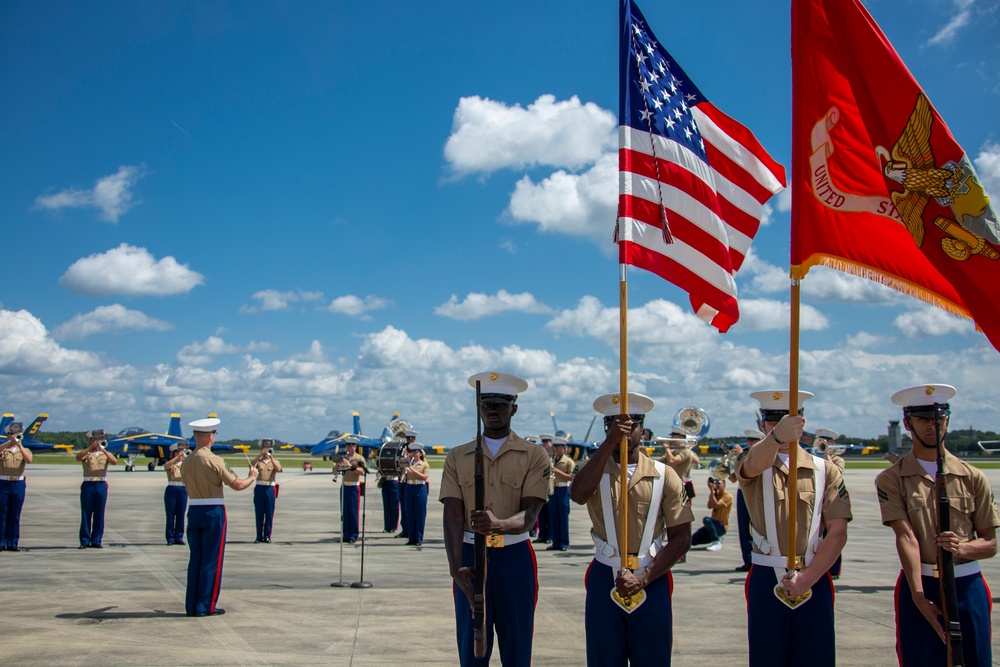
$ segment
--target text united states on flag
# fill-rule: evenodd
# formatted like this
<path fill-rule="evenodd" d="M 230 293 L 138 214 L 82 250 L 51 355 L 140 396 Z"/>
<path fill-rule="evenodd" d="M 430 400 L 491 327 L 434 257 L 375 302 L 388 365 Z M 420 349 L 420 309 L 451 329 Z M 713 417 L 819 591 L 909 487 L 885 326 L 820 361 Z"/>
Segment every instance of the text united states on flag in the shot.
<path fill-rule="evenodd" d="M 697 316 L 724 332 L 739 319 L 735 276 L 759 227 L 766 202 L 785 186 L 785 170 L 770 157 L 750 131 L 712 106 L 655 38 L 638 8 L 629 0 L 622 0 L 620 44 L 619 206 L 615 240 L 619 245 L 619 261 L 651 271 L 688 292 Z"/>

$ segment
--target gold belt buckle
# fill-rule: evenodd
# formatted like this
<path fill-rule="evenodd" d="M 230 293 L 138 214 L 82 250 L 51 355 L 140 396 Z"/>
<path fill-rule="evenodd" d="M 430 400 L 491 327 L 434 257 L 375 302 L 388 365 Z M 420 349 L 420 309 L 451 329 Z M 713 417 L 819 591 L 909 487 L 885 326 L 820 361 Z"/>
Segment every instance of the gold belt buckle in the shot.
<path fill-rule="evenodd" d="M 932 567 L 933 567 L 933 577 L 935 578 L 939 578 L 939 573 L 938 566 L 935 562 Z"/>
<path fill-rule="evenodd" d="M 638 570 L 640 566 L 640 561 L 638 556 L 628 555 L 625 560 L 626 568 L 633 571 Z"/>
<path fill-rule="evenodd" d="M 504 548 L 504 534 L 491 534 L 486 536 L 487 547 L 492 548 Z"/>
<path fill-rule="evenodd" d="M 806 568 L 805 560 L 805 556 L 796 556 L 794 559 L 794 570 L 800 570 Z"/>

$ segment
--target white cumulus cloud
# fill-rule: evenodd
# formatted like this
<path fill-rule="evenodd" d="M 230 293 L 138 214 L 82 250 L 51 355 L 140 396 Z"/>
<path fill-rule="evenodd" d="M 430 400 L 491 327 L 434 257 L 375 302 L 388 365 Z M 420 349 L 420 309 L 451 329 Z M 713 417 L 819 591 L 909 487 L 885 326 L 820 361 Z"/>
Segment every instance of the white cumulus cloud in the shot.
<path fill-rule="evenodd" d="M 536 223 L 542 231 L 561 233 L 585 237 L 606 248 L 613 248 L 612 239 L 618 204 L 617 180 L 618 174 L 617 153 L 606 153 L 599 158 L 591 168 L 579 174 L 570 173 L 560 170 L 536 183 L 527 175 L 521 178 L 516 185 L 509 202 L 508 213 L 515 222 Z"/>
<path fill-rule="evenodd" d="M 901 314 L 894 319 L 893 323 L 903 336 L 910 338 L 918 338 L 951 334 L 960 334 L 964 335 L 976 332 L 974 325 L 970 320 L 953 315 L 942 309 L 929 306 L 922 306 Z"/>
<path fill-rule="evenodd" d="M 244 346 L 228 343 L 219 336 L 211 336 L 203 342 L 194 342 L 181 349 L 177 355 L 177 360 L 181 365 L 194 367 L 208 365 L 215 356 L 241 354 L 247 352 L 272 349 L 270 343 L 258 342 L 252 342 Z"/>
<path fill-rule="evenodd" d="M 981 147 L 979 155 L 974 160 L 975 167 L 980 181 L 996 208 L 1000 199 L 1000 144 L 988 142 Z"/>
<path fill-rule="evenodd" d="M 31 313 L 25 310 L 16 311 L 0 310 L 0 374 L 18 375 L 31 374 L 59 375 L 73 371 L 94 369 L 102 365 L 98 355 L 89 352 L 66 349 L 62 347 L 51 338 L 43 323 Z"/>
<path fill-rule="evenodd" d="M 54 337 L 61 340 L 82 339 L 98 333 L 131 330 L 140 331 L 144 330 L 165 331 L 174 327 L 170 323 L 148 316 L 140 311 L 129 309 L 119 304 L 114 304 L 109 306 L 101 306 L 88 313 L 78 314 L 68 321 L 57 327 L 53 333 Z"/>
<path fill-rule="evenodd" d="M 541 303 L 530 293 L 511 294 L 501 289 L 494 296 L 480 293 L 469 293 L 463 301 L 459 301 L 457 295 L 452 295 L 447 302 L 435 308 L 435 314 L 459 320 L 476 320 L 510 311 L 529 313 L 544 313 L 551 312 L 550 308 Z"/>
<path fill-rule="evenodd" d="M 122 295 L 127 296 L 164 296 L 185 293 L 204 282 L 204 276 L 190 269 L 171 256 L 156 260 L 148 250 L 123 243 L 118 247 L 101 254 L 95 254 L 78 260 L 71 265 L 59 281 L 61 285 L 74 292 L 94 296 Z"/>
<path fill-rule="evenodd" d="M 526 108 L 475 96 L 462 98 L 454 114 L 452 132 L 445 145 L 444 155 L 452 171 L 459 176 L 471 173 L 489 173 L 503 168 L 518 169 L 540 165 L 576 169 L 595 162 L 604 152 L 616 149 L 617 142 L 615 114 L 592 103 L 583 103 L 575 96 L 565 101 L 557 101 L 554 95 L 543 95 Z"/>
<path fill-rule="evenodd" d="M 320 309 L 334 313 L 338 313 L 365 320 L 372 319 L 366 314 L 370 311 L 384 309 L 389 305 L 389 301 L 380 297 L 370 295 L 363 298 L 353 295 L 345 295 L 333 299 L 329 305 Z"/>
<path fill-rule="evenodd" d="M 907 301 L 909 297 L 875 282 L 825 267 L 818 266 L 811 269 L 801 282 L 802 300 L 832 303 L 896 304 Z M 788 270 L 769 263 L 751 250 L 742 266 L 738 275 L 739 284 L 750 294 L 762 294 L 789 293 L 790 281 Z"/>
<path fill-rule="evenodd" d="M 260 301 L 259 305 L 255 306 L 244 305 L 240 307 L 240 312 L 250 313 L 288 310 L 293 303 L 323 300 L 323 292 L 300 291 L 281 291 L 272 289 L 258 291 L 251 296 Z"/>
<path fill-rule="evenodd" d="M 96 208 L 99 212 L 99 217 L 107 222 L 117 223 L 120 216 L 137 203 L 134 197 L 132 190 L 138 180 L 146 174 L 146 165 L 131 166 L 123 164 L 116 173 L 98 179 L 92 189 L 67 188 L 57 193 L 37 196 L 33 207 L 37 209 L 58 210 L 64 208 Z"/>
<path fill-rule="evenodd" d="M 784 302 L 768 299 L 739 299 L 740 321 L 733 327 L 732 332 L 789 330 L 791 306 L 789 302 Z M 800 330 L 822 330 L 829 328 L 829 320 L 816 308 L 807 304 L 800 304 Z"/>

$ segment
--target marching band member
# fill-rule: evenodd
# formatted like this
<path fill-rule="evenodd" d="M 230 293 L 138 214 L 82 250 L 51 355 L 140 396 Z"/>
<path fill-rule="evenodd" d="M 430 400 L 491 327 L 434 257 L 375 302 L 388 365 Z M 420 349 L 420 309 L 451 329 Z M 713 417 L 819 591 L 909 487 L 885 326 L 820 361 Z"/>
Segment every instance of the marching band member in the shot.
<path fill-rule="evenodd" d="M 997 554 L 996 528 L 1000 525 L 1000 518 L 990 485 L 984 473 L 944 450 L 945 489 L 950 500 L 950 531 L 938 533 L 935 483 L 938 442 L 943 446 L 950 415 L 949 401 L 958 392 L 950 385 L 919 385 L 898 391 L 891 398 L 893 403 L 902 407 L 903 423 L 913 442 L 912 450 L 877 476 L 875 481 L 882 522 L 893 529 L 901 570 L 896 583 L 896 651 L 900 667 L 946 664 L 945 634 L 939 619 L 942 606 L 936 563 L 938 548 L 952 553 L 965 666 L 992 666 L 991 635 L 991 594 L 980 571 L 979 561 Z"/>
<path fill-rule="evenodd" d="M 26 464 L 31 463 L 33 458 L 31 451 L 21 445 L 23 426 L 20 422 L 14 422 L 7 425 L 4 430 L 7 437 L 6 441 L 0 448 L 0 550 L 19 552 L 19 536 L 20 518 L 25 498 L 26 485 L 24 473 Z"/>
<path fill-rule="evenodd" d="M 222 421 L 216 418 L 207 418 L 189 422 L 189 426 L 193 428 L 196 448 L 193 454 L 185 460 L 182 470 L 182 478 L 189 495 L 188 512 L 188 542 L 190 553 L 187 575 L 185 608 L 187 616 L 199 617 L 224 614 L 224 610 L 216 606 L 220 590 L 226 537 L 227 520 L 223 489 L 223 484 L 238 491 L 249 487 L 258 476 L 257 469 L 251 465 L 247 477 L 240 480 L 223 459 L 211 451 L 217 427 Z"/>
<path fill-rule="evenodd" d="M 548 544 L 552 542 L 549 502 L 554 492 L 553 478 L 550 477 L 549 481 L 548 494 L 545 503 L 541 509 L 535 527 L 531 533 L 533 537 L 538 536 L 532 542 L 539 544 Z M 538 436 L 539 445 L 544 449 L 546 455 L 551 461 L 553 454 L 553 436 L 549 434 L 542 434 Z"/>
<path fill-rule="evenodd" d="M 409 537 L 407 544 L 418 546 L 422 544 L 426 520 L 428 487 L 427 483 L 430 471 L 429 464 L 422 458 L 423 448 L 422 444 L 414 442 L 406 446 L 410 456 L 410 461 L 404 472 L 405 484 L 403 488 L 403 503 L 406 508 L 405 516 L 408 523 L 404 528 Z"/>
<path fill-rule="evenodd" d="M 636 667 L 670 664 L 670 647 L 672 643 L 671 567 L 689 548 L 693 513 L 681 479 L 671 468 L 646 456 L 641 444 L 645 414 L 653 408 L 653 401 L 644 395 L 628 392 L 628 414 L 620 414 L 620 394 L 610 394 L 597 398 L 593 407 L 604 416 L 606 438 L 576 477 L 570 490 L 573 502 L 587 505 L 596 552 L 585 578 L 586 593 L 585 614 L 587 664 L 591 667 Z M 628 469 L 629 473 L 628 514 L 626 523 L 629 567 L 622 570 L 618 536 L 624 522 L 620 514 L 620 442 L 628 437 Z M 640 601 L 629 613 L 611 598 L 613 588 L 621 598 Z"/>
<path fill-rule="evenodd" d="M 834 666 L 836 662 L 832 579 L 828 571 L 847 541 L 847 523 L 852 518 L 850 499 L 839 470 L 810 455 L 797 444 L 805 425 L 801 408 L 798 415 L 789 415 L 789 391 L 763 391 L 750 394 L 760 405 L 759 427 L 767 436 L 742 454 L 737 462 L 736 475 L 745 495 L 754 543 L 753 562 L 746 584 L 750 667 Z M 796 533 L 795 556 L 802 559 L 799 570 L 786 572 L 788 548 L 788 516 L 786 496 L 791 493 L 796 497 Z M 797 489 L 787 489 L 789 449 L 793 442 L 797 448 Z M 812 397 L 812 393 L 799 391 L 798 405 Z M 801 602 L 802 595 L 811 595 Z"/>
<path fill-rule="evenodd" d="M 182 466 L 184 459 L 190 452 L 189 445 L 185 442 L 172 444 L 169 451 L 173 452 L 171 459 L 164 464 L 164 468 L 167 478 L 167 485 L 164 492 L 164 502 L 166 517 L 166 526 L 165 533 L 167 545 L 184 545 L 185 520 L 184 516 L 187 508 L 188 496 L 182 477 Z"/>
<path fill-rule="evenodd" d="M 750 533 L 750 517 L 742 489 L 738 487 L 736 498 L 737 522 L 742 561 L 741 565 L 734 569 L 738 572 L 749 572 L 751 565 L 751 556 L 753 545 L 753 540 Z M 746 449 L 750 448 L 766 436 L 763 432 L 755 429 L 748 429 L 744 431 L 746 438 Z M 734 445 L 733 449 L 739 454 L 746 450 L 739 445 Z M 737 479 L 735 473 L 728 478 L 730 482 L 736 483 Z"/>
<path fill-rule="evenodd" d="M 357 446 L 359 439 L 355 436 L 351 435 L 344 438 L 345 454 L 342 459 L 337 465 L 337 472 L 342 475 L 342 487 L 341 491 L 342 501 L 342 523 L 343 539 L 345 543 L 356 543 L 360 532 L 359 524 L 361 487 L 367 470 L 363 456 L 357 453 Z"/>
<path fill-rule="evenodd" d="M 693 500 L 696 496 L 693 480 L 690 472 L 692 468 L 700 463 L 699 458 L 690 445 L 697 441 L 689 441 L 687 432 L 678 426 L 672 426 L 671 439 L 680 439 L 684 441 L 684 446 L 680 447 L 675 454 L 669 446 L 665 447 L 664 455 L 659 460 L 673 468 L 683 482 L 689 498 Z"/>
<path fill-rule="evenodd" d="M 406 508 L 403 500 L 403 496 L 405 492 L 405 480 L 400 480 L 398 488 L 398 507 L 399 521 L 401 528 L 400 533 L 395 536 L 397 538 L 405 538 L 409 541 L 409 536 L 407 532 L 408 523 L 406 513 Z M 407 447 L 415 443 L 418 432 L 410 430 L 404 432 Z M 383 495 L 383 501 L 385 500 Z"/>
<path fill-rule="evenodd" d="M 822 444 L 826 450 L 823 456 L 829 464 L 835 466 L 843 473 L 846 468 L 846 462 L 842 457 L 834 453 L 833 447 L 839 434 L 829 429 L 823 428 L 819 428 L 815 430 L 814 451 Z M 839 579 L 842 569 L 843 553 L 840 553 L 830 570 L 830 574 L 834 580 Z"/>
<path fill-rule="evenodd" d="M 537 567 L 528 532 L 534 524 L 547 495 L 550 462 L 543 449 L 524 440 L 511 430 L 511 419 L 517 411 L 517 397 L 529 386 L 525 380 L 510 374 L 486 372 L 474 375 L 468 381 L 472 387 L 481 382 L 480 416 L 483 422 L 483 456 L 485 480 L 485 510 L 475 510 L 475 440 L 449 450 L 446 458 L 439 497 L 444 504 L 444 542 L 453 581 L 458 647 L 461 666 L 489 666 L 495 630 L 502 664 L 529 665 L 531 661 L 535 603 L 537 592 Z M 487 535 L 486 618 L 486 656 L 480 659 L 475 658 L 472 608 L 474 563 L 474 536 L 476 532 Z"/>
<path fill-rule="evenodd" d="M 84 480 L 81 486 L 81 524 L 79 533 L 80 549 L 89 547 L 101 549 L 102 544 L 108 489 L 106 478 L 109 465 L 117 465 L 117 458 L 104 448 L 104 429 L 96 429 L 87 432 L 89 446 L 76 454 L 76 460 L 82 463 Z"/>
<path fill-rule="evenodd" d="M 278 494 L 277 474 L 283 471 L 279 461 L 273 457 L 273 450 L 274 440 L 268 438 L 259 440 L 261 451 L 252 462 L 252 466 L 257 469 L 258 474 L 254 491 L 253 501 L 255 512 L 256 536 L 255 543 L 270 543 L 272 530 L 276 499 Z"/>
<path fill-rule="evenodd" d="M 553 542 L 546 550 L 567 551 L 569 546 L 569 528 L 570 500 L 569 493 L 576 462 L 566 454 L 567 444 L 565 438 L 554 438 L 553 444 L 552 484 L 553 489 L 548 501 L 550 534 Z"/>

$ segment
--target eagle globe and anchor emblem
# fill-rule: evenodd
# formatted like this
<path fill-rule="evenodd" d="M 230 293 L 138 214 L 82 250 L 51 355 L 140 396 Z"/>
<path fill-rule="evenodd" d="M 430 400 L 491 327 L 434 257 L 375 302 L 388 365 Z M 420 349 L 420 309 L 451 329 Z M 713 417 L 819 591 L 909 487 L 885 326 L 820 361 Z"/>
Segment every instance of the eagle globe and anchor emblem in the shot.
<path fill-rule="evenodd" d="M 920 93 L 905 127 L 891 150 L 876 145 L 875 151 L 883 176 L 901 186 L 902 190 L 891 191 L 888 197 L 843 193 L 832 184 L 827 162 L 835 148 L 830 134 L 840 117 L 839 109 L 833 107 L 814 125 L 811 138 L 812 153 L 810 160 L 813 194 L 827 207 L 847 212 L 869 212 L 903 224 L 913 238 L 918 247 L 922 247 L 926 231 L 923 215 L 930 198 L 951 211 L 952 217 L 938 215 L 932 222 L 946 234 L 940 245 L 945 254 L 954 261 L 966 261 L 975 254 L 994 261 L 1000 259 L 1000 225 L 997 214 L 966 154 L 957 162 L 951 161 L 937 165 L 929 142 L 934 119 L 929 102 L 924 94 Z"/>

